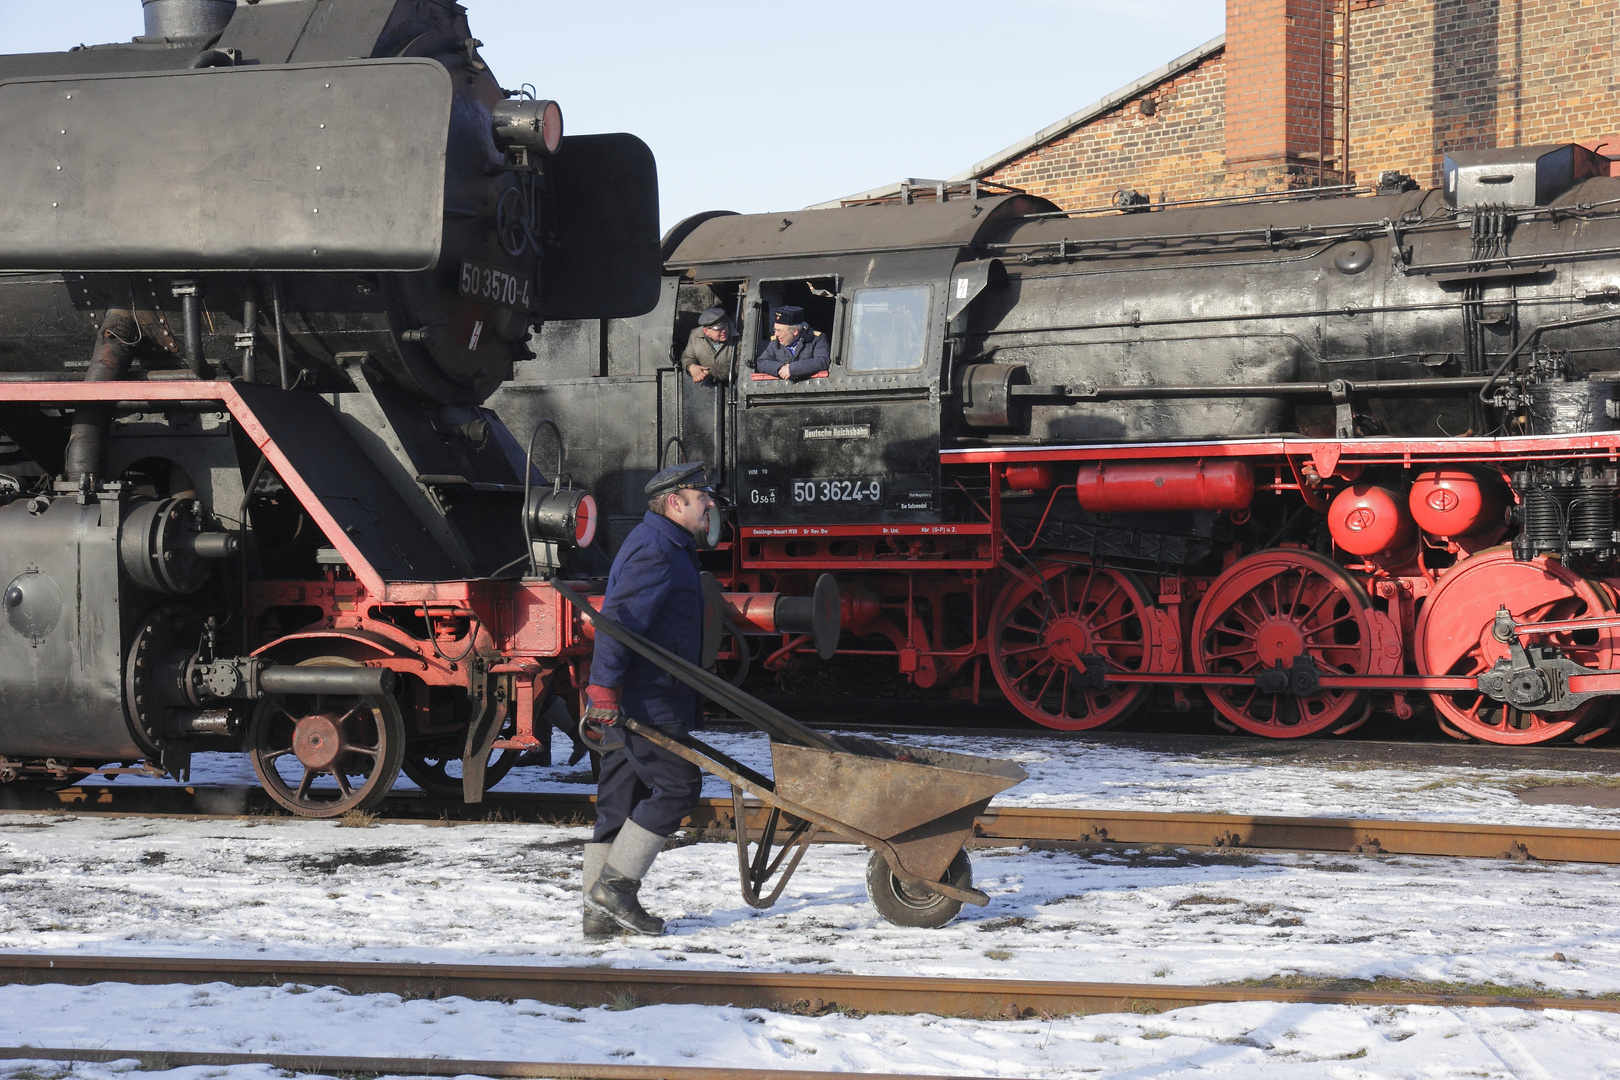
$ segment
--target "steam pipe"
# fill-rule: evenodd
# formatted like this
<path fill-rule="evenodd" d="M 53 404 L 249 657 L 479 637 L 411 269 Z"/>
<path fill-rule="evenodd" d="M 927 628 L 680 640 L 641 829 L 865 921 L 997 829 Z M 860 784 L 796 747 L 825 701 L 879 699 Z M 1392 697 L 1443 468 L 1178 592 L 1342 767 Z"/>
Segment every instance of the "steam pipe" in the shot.
<path fill-rule="evenodd" d="M 106 443 L 113 408 L 105 403 L 85 403 L 76 408 L 65 452 L 64 473 L 69 482 L 79 483 L 84 476 L 103 477 L 106 466 Z M 101 327 L 85 378 L 86 382 L 116 381 L 123 378 L 131 358 L 132 347 L 139 339 L 136 323 L 129 310 L 113 309 L 108 311 Z"/>
<path fill-rule="evenodd" d="M 196 378 L 205 378 L 205 363 L 202 351 L 201 316 L 197 286 L 193 280 L 175 281 L 172 294 L 181 299 L 186 364 Z"/>
<path fill-rule="evenodd" d="M 264 669 L 259 676 L 259 684 L 264 693 L 285 694 L 324 694 L 347 696 L 379 696 L 391 693 L 395 684 L 395 672 L 385 668 L 347 667 L 308 667 L 279 665 Z"/>
<path fill-rule="evenodd" d="M 284 331 L 281 282 L 279 273 L 271 279 L 273 313 L 279 370 L 280 388 L 285 390 L 290 388 L 290 373 Z"/>
<path fill-rule="evenodd" d="M 243 336 L 246 342 L 244 347 L 242 366 L 242 379 L 250 383 L 256 382 L 257 371 L 255 343 L 258 312 L 258 290 L 251 278 L 245 285 L 244 293 Z"/>

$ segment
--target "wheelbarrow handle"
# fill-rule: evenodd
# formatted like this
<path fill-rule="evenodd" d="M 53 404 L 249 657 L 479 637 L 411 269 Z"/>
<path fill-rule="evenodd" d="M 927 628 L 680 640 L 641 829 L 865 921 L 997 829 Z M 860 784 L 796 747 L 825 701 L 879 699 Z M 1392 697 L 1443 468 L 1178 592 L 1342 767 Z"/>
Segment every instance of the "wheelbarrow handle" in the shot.
<path fill-rule="evenodd" d="M 636 653 L 717 703 L 729 709 L 742 720 L 782 741 L 834 752 L 842 752 L 846 749 L 832 738 L 809 728 L 715 675 L 671 652 L 597 611 L 570 587 L 554 579 L 550 584 L 601 632 L 605 633 Z"/>

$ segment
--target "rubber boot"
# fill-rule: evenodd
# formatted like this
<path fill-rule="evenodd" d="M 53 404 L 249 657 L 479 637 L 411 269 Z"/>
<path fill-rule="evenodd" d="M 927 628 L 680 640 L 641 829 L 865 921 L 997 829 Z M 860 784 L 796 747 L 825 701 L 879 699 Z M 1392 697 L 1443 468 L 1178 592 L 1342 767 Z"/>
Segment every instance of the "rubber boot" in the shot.
<path fill-rule="evenodd" d="M 584 852 L 582 897 L 587 894 L 600 878 L 612 843 L 586 843 Z M 619 925 L 609 916 L 596 912 L 582 899 L 583 931 L 585 938 L 595 938 L 611 936 L 619 932 Z"/>
<path fill-rule="evenodd" d="M 639 902 L 638 894 L 642 879 L 664 846 L 667 838 L 651 832 L 628 820 L 621 829 L 610 850 L 598 880 L 586 893 L 586 904 L 589 909 L 611 919 L 622 928 L 639 934 L 658 935 L 664 931 L 664 921 L 646 912 Z"/>

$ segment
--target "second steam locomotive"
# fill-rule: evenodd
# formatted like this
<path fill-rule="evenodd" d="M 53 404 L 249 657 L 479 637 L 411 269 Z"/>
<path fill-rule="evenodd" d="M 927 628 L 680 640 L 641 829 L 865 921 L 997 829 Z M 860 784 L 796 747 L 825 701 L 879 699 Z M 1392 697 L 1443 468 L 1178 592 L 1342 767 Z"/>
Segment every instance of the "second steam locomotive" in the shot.
<path fill-rule="evenodd" d="M 1575 144 L 1452 154 L 1440 190 L 1422 191 L 1395 173 L 1369 198 L 1310 192 L 1179 208 L 1070 213 L 1014 193 L 749 216 L 710 214 L 687 220 L 665 237 L 663 295 L 647 316 L 548 322 L 491 405 L 520 435 L 545 415 L 574 433 L 571 464 L 602 502 L 607 545 L 633 524 L 640 485 L 671 451 L 716 462 L 735 508 L 733 525 L 715 536 L 710 567 L 737 591 L 804 593 L 821 572 L 839 578 L 845 656 L 887 656 L 912 683 L 978 700 L 991 684 L 1032 721 L 1058 729 L 1097 729 L 1120 723 L 1152 699 L 1183 710 L 1208 703 L 1222 726 L 1280 738 L 1349 731 L 1379 709 L 1466 738 L 1517 744 L 1598 737 L 1620 717 L 1620 540 L 1615 521 L 1620 481 L 1620 186 L 1603 158 Z M 828 371 L 794 382 L 751 371 L 776 307 L 795 304 L 832 345 Z M 703 310 L 720 305 L 742 331 L 738 369 L 719 386 L 694 383 L 672 361 Z M 812 649 L 808 637 L 785 635 L 762 661 L 779 670 Z"/>

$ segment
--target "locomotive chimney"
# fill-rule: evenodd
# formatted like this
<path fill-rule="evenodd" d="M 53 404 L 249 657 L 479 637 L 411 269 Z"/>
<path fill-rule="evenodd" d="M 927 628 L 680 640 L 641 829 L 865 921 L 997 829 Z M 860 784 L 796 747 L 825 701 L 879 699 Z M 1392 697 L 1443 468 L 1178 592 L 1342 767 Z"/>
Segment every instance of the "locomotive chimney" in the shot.
<path fill-rule="evenodd" d="M 146 36 L 175 39 L 205 39 L 215 37 L 224 30 L 235 12 L 236 0 L 142 0 Z"/>

